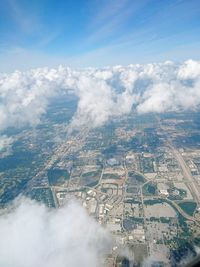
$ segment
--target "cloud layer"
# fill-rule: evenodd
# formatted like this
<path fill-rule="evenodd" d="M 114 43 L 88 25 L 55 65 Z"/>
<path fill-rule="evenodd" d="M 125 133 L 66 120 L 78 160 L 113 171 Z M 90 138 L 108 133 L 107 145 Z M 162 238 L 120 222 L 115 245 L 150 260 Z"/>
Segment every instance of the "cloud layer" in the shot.
<path fill-rule="evenodd" d="M 82 70 L 74 70 L 60 66 L 56 69 L 41 68 L 23 72 L 16 71 L 10 74 L 0 74 L 0 131 L 5 130 L 8 126 L 19 127 L 28 124 L 35 125 L 40 122 L 41 115 L 45 113 L 49 102 L 51 98 L 58 95 L 63 91 L 72 90 L 74 94 L 78 96 L 78 107 L 75 115 L 72 121 L 72 126 L 81 126 L 85 124 L 95 127 L 102 125 L 112 117 L 119 116 L 130 113 L 134 107 L 135 112 L 141 113 L 189 110 L 195 110 L 199 108 L 200 104 L 200 62 L 189 60 L 180 64 L 169 62 L 140 65 L 130 65 L 126 67 L 120 66 L 107 67 L 100 69 L 90 68 Z"/>
<path fill-rule="evenodd" d="M 48 210 L 46 207 L 27 199 L 22 199 L 15 202 L 15 206 L 0 217 L 0 234 L 1 238 L 0 247 L 0 266 L 9 267 L 13 266 L 18 267 L 40 267 L 44 266 L 49 267 L 63 267 L 70 266 L 77 267 L 81 266 L 86 267 L 96 267 L 101 265 L 104 253 L 110 253 L 111 241 L 110 236 L 107 231 L 95 222 L 77 202 L 71 202 L 65 207 L 55 210 Z"/>

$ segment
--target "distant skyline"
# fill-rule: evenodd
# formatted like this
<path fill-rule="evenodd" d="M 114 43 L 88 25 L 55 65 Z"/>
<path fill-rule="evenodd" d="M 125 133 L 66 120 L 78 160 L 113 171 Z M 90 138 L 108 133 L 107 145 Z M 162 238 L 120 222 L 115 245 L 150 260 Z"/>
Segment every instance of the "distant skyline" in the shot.
<path fill-rule="evenodd" d="M 0 72 L 9 72 L 17 69 L 22 70 L 45 66 L 54 67 L 60 64 L 72 67 L 99 67 L 118 64 L 124 65 L 135 63 L 160 62 L 165 60 L 182 61 L 191 58 L 196 60 L 200 60 L 200 1 L 196 0 L 135 0 L 62 0 L 58 1 L 52 0 L 1 0 L 0 5 Z"/>

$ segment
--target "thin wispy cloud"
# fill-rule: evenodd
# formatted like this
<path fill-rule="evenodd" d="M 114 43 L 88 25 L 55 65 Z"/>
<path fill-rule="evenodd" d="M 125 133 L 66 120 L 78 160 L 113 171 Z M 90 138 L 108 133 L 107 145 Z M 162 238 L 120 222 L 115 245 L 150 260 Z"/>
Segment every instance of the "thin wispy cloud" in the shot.
<path fill-rule="evenodd" d="M 37 17 L 32 14 L 34 13 L 28 12 L 27 14 L 27 9 L 24 9 L 20 1 L 16 0 L 9 0 L 7 1 L 11 18 L 18 26 L 20 30 L 24 32 L 26 34 L 30 34 L 39 29 L 39 22 Z"/>
<path fill-rule="evenodd" d="M 108 1 L 101 6 L 95 15 L 89 22 L 89 34 L 87 37 L 86 41 L 88 45 L 93 43 L 96 44 L 100 40 L 104 41 L 108 38 L 112 43 L 119 38 L 119 33 L 124 36 L 124 32 L 127 32 L 127 30 L 121 31 L 128 22 L 132 16 L 133 16 L 143 8 L 148 2 L 147 0 L 138 2 L 134 1 L 127 0 L 121 1 L 115 1 L 111 0 L 113 1 Z M 115 38 L 111 40 L 111 38 Z"/>
<path fill-rule="evenodd" d="M 0 63 L 0 70 L 27 69 L 31 67 L 39 67 L 44 65 L 44 60 L 54 66 L 60 63 L 80 67 L 79 58 L 82 66 L 102 66 L 101 62 L 105 65 L 115 65 L 118 57 L 121 64 L 140 63 L 151 61 L 155 58 L 159 61 L 164 59 L 177 60 L 185 60 L 189 58 L 199 59 L 200 48 L 196 45 L 200 39 L 199 34 L 200 22 L 199 17 L 200 7 L 200 3 L 194 0 L 188 1 L 176 1 L 170 0 L 166 1 L 140 0 L 111 0 L 105 1 L 93 0 L 83 1 L 79 0 L 71 1 L 57 1 L 37 0 L 33 1 L 5 0 L 0 1 L 0 55 L 3 59 Z M 24 57 L 24 50 L 28 56 L 26 62 L 22 62 L 18 53 L 8 53 L 14 48 L 22 49 L 21 56 Z M 174 51 L 175 46 L 177 51 L 186 44 L 193 46 L 193 50 L 185 50 L 185 53 L 179 54 Z M 147 49 L 152 56 L 147 58 L 146 53 Z M 167 42 L 161 44 L 161 40 L 170 40 Z M 92 55 L 87 60 L 86 55 Z M 101 52 L 101 58 L 98 57 Z M 5 47 L 7 52 L 4 53 Z M 166 57 L 170 54 L 170 58 Z"/>

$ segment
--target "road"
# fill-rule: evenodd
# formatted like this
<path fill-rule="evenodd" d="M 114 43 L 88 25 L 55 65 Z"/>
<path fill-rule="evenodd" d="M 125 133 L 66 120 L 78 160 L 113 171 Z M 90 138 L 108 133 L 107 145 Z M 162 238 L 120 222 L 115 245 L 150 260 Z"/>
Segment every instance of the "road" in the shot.
<path fill-rule="evenodd" d="M 188 186 L 189 187 L 194 199 L 197 203 L 198 206 L 200 206 L 200 189 L 196 181 L 192 175 L 189 168 L 186 163 L 180 152 L 174 147 L 172 142 L 170 136 L 165 133 L 166 143 L 171 150 L 175 158 L 178 162 L 182 170 L 182 172 L 185 178 L 189 181 Z M 165 131 L 163 128 L 161 121 L 159 117 L 157 117 L 158 123 L 160 127 L 160 128 L 163 132 Z"/>
<path fill-rule="evenodd" d="M 189 188 L 190 186 L 191 192 L 194 198 L 198 205 L 199 207 L 200 203 L 200 189 L 191 173 L 189 168 L 186 164 L 185 161 L 179 151 L 173 147 L 171 143 L 169 143 L 169 145 L 172 151 L 174 156 L 178 162 L 182 170 L 184 177 L 187 178 L 190 183 L 188 183 Z"/>
<path fill-rule="evenodd" d="M 29 182 L 27 183 L 25 193 L 27 193 L 28 192 L 30 188 L 34 187 L 34 180 L 35 180 L 45 175 L 48 169 L 52 168 L 53 166 L 57 161 L 62 159 L 62 157 L 66 156 L 67 153 L 71 151 L 70 150 L 73 146 L 73 148 L 77 147 L 79 148 L 82 146 L 85 139 L 89 131 L 89 128 L 84 128 L 84 129 L 77 134 L 77 135 L 73 137 L 69 140 L 65 142 L 56 148 L 52 154 L 52 156 L 47 161 L 45 164 Z"/>
<path fill-rule="evenodd" d="M 169 199 L 167 199 L 163 200 L 163 198 L 159 196 L 148 196 L 148 197 L 144 199 L 146 200 L 151 200 L 149 199 L 156 200 L 160 200 L 165 202 L 169 204 L 177 210 L 178 210 L 179 213 L 188 220 L 193 221 L 199 224 L 200 223 L 199 219 L 195 218 L 194 217 L 189 215 L 181 209 L 181 208 L 176 202 Z"/>
<path fill-rule="evenodd" d="M 102 171 L 98 182 L 98 183 L 95 187 L 95 188 L 99 188 L 97 187 L 101 184 L 104 172 L 105 168 L 104 163 L 103 165 Z"/>

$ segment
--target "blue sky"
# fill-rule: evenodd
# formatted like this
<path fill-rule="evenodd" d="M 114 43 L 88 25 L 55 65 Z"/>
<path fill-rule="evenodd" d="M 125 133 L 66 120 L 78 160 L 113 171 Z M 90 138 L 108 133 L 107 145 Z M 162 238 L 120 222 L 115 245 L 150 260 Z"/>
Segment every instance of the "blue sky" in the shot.
<path fill-rule="evenodd" d="M 200 59 L 200 0 L 194 0 L 77 0 L 0 0 L 0 71 L 12 71 L 16 69 L 26 69 L 30 68 L 48 66 L 52 67 L 61 64 L 74 67 L 103 66 L 107 65 L 154 62 L 168 60 L 181 61 L 189 58 L 196 59 Z"/>

